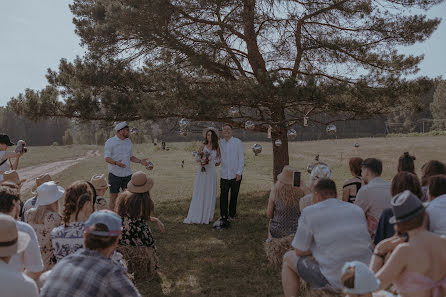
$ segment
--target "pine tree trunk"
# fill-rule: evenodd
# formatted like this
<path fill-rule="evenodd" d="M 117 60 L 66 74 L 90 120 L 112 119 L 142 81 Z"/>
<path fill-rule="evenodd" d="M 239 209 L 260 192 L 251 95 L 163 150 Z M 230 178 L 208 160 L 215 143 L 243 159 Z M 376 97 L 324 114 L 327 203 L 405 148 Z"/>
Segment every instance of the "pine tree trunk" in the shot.
<path fill-rule="evenodd" d="M 273 149 L 273 172 L 274 182 L 278 181 L 277 180 L 277 175 L 280 174 L 284 166 L 289 164 L 288 140 L 287 133 L 287 126 L 272 126 L 271 138 Z M 276 146 L 275 142 L 279 138 L 282 142 L 281 146 Z"/>

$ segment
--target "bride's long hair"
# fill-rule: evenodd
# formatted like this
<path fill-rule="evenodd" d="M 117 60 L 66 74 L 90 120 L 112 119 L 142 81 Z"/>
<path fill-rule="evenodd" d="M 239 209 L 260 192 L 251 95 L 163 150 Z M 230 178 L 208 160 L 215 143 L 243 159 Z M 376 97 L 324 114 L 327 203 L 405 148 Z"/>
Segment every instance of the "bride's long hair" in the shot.
<path fill-rule="evenodd" d="M 205 134 L 205 138 L 204 143 L 206 145 L 208 145 L 209 142 L 207 138 L 208 133 L 211 132 L 211 136 L 212 150 L 218 150 L 219 147 L 218 142 L 218 137 L 215 131 L 211 129 L 208 129 Z"/>

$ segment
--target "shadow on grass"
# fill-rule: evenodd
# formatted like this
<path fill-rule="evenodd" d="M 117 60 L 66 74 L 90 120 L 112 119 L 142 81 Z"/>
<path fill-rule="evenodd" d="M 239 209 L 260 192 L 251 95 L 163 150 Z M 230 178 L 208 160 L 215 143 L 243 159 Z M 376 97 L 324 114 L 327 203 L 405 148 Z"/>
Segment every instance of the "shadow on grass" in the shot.
<path fill-rule="evenodd" d="M 139 281 L 136 285 L 144 296 L 281 296 L 282 292 L 279 272 L 268 265 L 263 248 L 264 241 L 267 233 L 267 220 L 265 214 L 268 196 L 265 192 L 246 195 L 240 195 L 238 205 L 238 219 L 232 223 L 231 228 L 226 230 L 214 230 L 211 225 L 188 225 L 181 223 L 187 214 L 190 201 L 184 200 L 167 201 L 158 203 L 156 211 L 166 226 L 166 233 L 162 234 L 154 230 L 161 268 L 158 277 L 149 281 Z M 218 209 L 214 218 L 218 217 Z"/>

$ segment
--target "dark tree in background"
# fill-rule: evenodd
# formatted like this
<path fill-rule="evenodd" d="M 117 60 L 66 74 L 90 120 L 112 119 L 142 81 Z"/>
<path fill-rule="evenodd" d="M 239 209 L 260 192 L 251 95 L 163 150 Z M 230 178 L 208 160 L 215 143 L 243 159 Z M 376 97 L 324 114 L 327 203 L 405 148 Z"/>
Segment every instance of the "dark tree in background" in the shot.
<path fill-rule="evenodd" d="M 416 73 L 422 57 L 398 54 L 397 48 L 426 40 L 438 26 L 440 19 L 428 19 L 422 13 L 443 0 L 360 0 L 356 1 L 338 0 L 182 0 L 75 0 L 71 6 L 76 30 L 88 52 L 86 56 L 71 63 L 62 59 L 58 71 L 48 71 L 48 88 L 40 91 L 28 91 L 11 100 L 8 106 L 17 112 L 36 119 L 51 116 L 72 117 L 90 120 L 132 120 L 174 117 L 205 121 L 228 122 L 243 128 L 247 120 L 255 122 L 254 131 L 266 131 L 271 125 L 274 157 L 274 178 L 289 161 L 287 129 L 301 123 L 306 115 L 312 123 L 326 124 L 333 121 L 367 117 L 388 112 L 403 105 L 412 108 L 419 108 L 417 95 L 426 91 L 432 84 L 425 79 L 406 81 L 405 76 Z M 278 138 L 283 142 L 281 146 L 273 146 Z"/>

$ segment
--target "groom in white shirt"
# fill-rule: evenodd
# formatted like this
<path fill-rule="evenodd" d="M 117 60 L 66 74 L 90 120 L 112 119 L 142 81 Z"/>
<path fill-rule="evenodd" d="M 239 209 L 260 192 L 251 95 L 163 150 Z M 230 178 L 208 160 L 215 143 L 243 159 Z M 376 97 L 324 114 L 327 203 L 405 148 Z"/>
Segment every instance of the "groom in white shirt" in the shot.
<path fill-rule="evenodd" d="M 236 211 L 238 194 L 240 187 L 244 166 L 244 160 L 243 145 L 241 140 L 232 136 L 232 126 L 229 124 L 224 124 L 223 129 L 223 136 L 224 138 L 219 141 L 219 146 L 221 154 L 221 168 L 220 172 L 221 174 L 220 187 L 221 191 L 220 198 L 220 215 L 223 220 L 227 220 L 228 217 L 232 219 L 236 217 Z M 229 191 L 231 191 L 231 196 L 228 209 L 228 199 Z"/>

